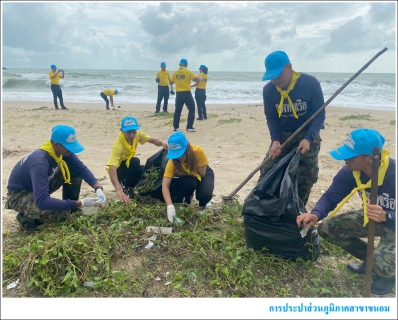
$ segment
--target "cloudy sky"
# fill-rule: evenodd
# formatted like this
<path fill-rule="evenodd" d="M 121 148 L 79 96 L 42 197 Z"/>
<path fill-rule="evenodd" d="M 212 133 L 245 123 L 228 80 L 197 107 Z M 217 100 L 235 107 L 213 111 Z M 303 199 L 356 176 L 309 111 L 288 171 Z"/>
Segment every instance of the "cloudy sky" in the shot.
<path fill-rule="evenodd" d="M 188 59 L 189 67 L 205 64 L 213 71 L 264 71 L 264 57 L 274 50 L 286 50 L 295 69 L 299 71 L 316 72 L 356 72 L 379 51 L 385 47 L 389 49 L 369 67 L 365 72 L 396 72 L 396 2 L 390 2 L 262 2 L 56 2 L 6 2 L 2 1 L 2 66 L 10 68 L 49 68 L 51 63 L 66 69 L 103 69 L 158 70 L 161 61 L 167 61 L 170 70 L 174 70 L 182 57 Z"/>

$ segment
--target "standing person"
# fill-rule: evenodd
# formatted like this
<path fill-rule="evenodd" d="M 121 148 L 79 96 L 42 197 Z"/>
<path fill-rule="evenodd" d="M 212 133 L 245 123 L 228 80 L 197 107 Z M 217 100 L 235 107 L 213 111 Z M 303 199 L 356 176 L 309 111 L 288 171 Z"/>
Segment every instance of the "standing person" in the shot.
<path fill-rule="evenodd" d="M 109 110 L 110 110 L 109 105 L 109 100 L 113 109 L 114 107 L 113 96 L 118 94 L 118 90 L 116 89 L 104 89 L 100 94 L 101 97 L 105 100 L 106 104 L 106 109 Z M 107 95 L 108 97 L 109 95 L 109 99 L 108 101 Z"/>
<path fill-rule="evenodd" d="M 8 190 L 5 208 L 14 210 L 18 212 L 16 217 L 18 221 L 26 231 L 37 231 L 39 226 L 45 223 L 52 223 L 66 220 L 78 207 L 88 207 L 98 205 L 106 201 L 102 188 L 93 174 L 76 155 L 84 150 L 83 146 L 78 142 L 75 129 L 66 125 L 57 125 L 52 130 L 51 138 L 40 147 L 24 157 L 14 167 L 10 175 L 7 188 Z M 95 191 L 98 197 L 78 199 L 79 197 L 82 180 L 89 184 Z M 56 199 L 49 196 L 55 191 L 62 187 L 62 200 Z"/>
<path fill-rule="evenodd" d="M 183 106 L 186 105 L 189 111 L 188 115 L 186 131 L 190 132 L 195 132 L 196 130 L 193 126 L 195 118 L 195 104 L 194 100 L 192 96 L 191 89 L 190 85 L 192 81 L 199 83 L 200 79 L 198 78 L 189 70 L 187 68 L 188 63 L 186 59 L 181 59 L 178 70 L 174 72 L 170 81 L 170 85 L 176 84 L 176 92 L 175 109 L 173 125 L 174 127 L 174 131 L 178 131 L 179 127 L 180 118 Z"/>
<path fill-rule="evenodd" d="M 156 77 L 156 81 L 158 84 L 158 95 L 155 113 L 159 113 L 160 111 L 161 103 L 162 99 L 164 99 L 163 108 L 163 112 L 169 112 L 167 111 L 169 95 L 170 95 L 169 89 L 170 79 L 170 75 L 169 71 L 166 70 L 166 63 L 162 61 L 160 65 L 161 69 L 157 74 Z M 171 85 L 171 90 L 173 89 Z"/>
<path fill-rule="evenodd" d="M 266 175 L 277 162 L 294 149 L 300 150 L 301 156 L 297 173 L 299 196 L 306 206 L 312 186 L 317 182 L 319 169 L 318 164 L 318 155 L 320 150 L 321 140 L 319 133 L 325 121 L 325 110 L 323 110 L 280 151 L 280 146 L 308 119 L 324 105 L 324 98 L 319 81 L 311 75 L 294 71 L 286 53 L 282 51 L 275 51 L 268 55 L 265 60 L 266 71 L 262 80 L 272 80 L 263 87 L 264 111 L 272 142 L 266 156 L 272 158 L 260 170 L 260 179 Z"/>
<path fill-rule="evenodd" d="M 368 235 L 368 219 L 375 221 L 375 235 L 380 237 L 380 242 L 374 251 L 373 266 L 374 274 L 370 292 L 377 295 L 389 294 L 395 285 L 395 278 L 396 234 L 395 230 L 396 212 L 396 182 L 395 178 L 396 170 L 396 161 L 388 157 L 389 152 L 383 149 L 385 139 L 378 131 L 367 128 L 360 128 L 351 132 L 344 145 L 330 152 L 331 156 L 337 160 L 344 160 L 346 165 L 334 176 L 333 181 L 328 190 L 324 193 L 310 213 L 299 215 L 296 220 L 299 227 L 312 226 L 324 218 L 333 210 L 331 217 L 324 220 L 318 227 L 319 234 L 326 240 L 342 248 L 363 262 L 348 264 L 348 269 L 355 273 L 366 273 L 366 267 L 367 243 L 360 239 Z M 370 204 L 369 200 L 371 195 L 372 155 L 372 147 L 378 147 L 380 151 L 380 163 L 378 174 L 377 204 Z M 357 192 L 363 201 L 363 208 L 335 215 L 338 210 Z"/>
<path fill-rule="evenodd" d="M 63 102 L 63 100 L 62 91 L 59 82 L 59 78 L 64 79 L 64 71 L 61 69 L 57 69 L 56 65 L 51 65 L 51 70 L 49 73 L 50 82 L 51 86 L 51 89 L 53 96 L 54 105 L 56 110 L 59 110 L 58 105 L 57 98 L 59 99 L 62 111 L 63 110 L 68 110 L 65 106 Z M 61 71 L 62 75 L 60 73 Z"/>
<path fill-rule="evenodd" d="M 162 192 L 164 200 L 167 206 L 167 214 L 169 222 L 173 222 L 176 212 L 173 203 L 180 203 L 184 202 L 190 205 L 193 194 L 196 189 L 196 198 L 199 202 L 200 207 L 210 206 L 214 188 L 214 172 L 208 165 L 209 161 L 204 151 L 200 146 L 192 145 L 189 143 L 185 135 L 181 132 L 176 132 L 169 137 L 168 142 L 168 154 L 167 156 L 169 160 L 166 166 L 162 184 Z"/>
<path fill-rule="evenodd" d="M 137 119 L 131 116 L 126 116 L 121 122 L 119 135 L 113 145 L 111 155 L 106 165 L 106 169 L 110 177 L 112 183 L 120 200 L 126 203 L 130 203 L 130 199 L 134 199 L 134 188 L 141 178 L 144 170 L 144 166 L 140 165 L 140 159 L 134 156 L 139 142 L 142 145 L 149 142 L 157 146 L 164 147 L 167 151 L 168 144 L 158 139 L 153 138 L 141 131 Z"/>
<path fill-rule="evenodd" d="M 198 116 L 197 120 L 207 120 L 207 115 L 205 102 L 206 100 L 206 88 L 208 76 L 208 69 L 205 65 L 201 65 L 199 68 L 200 73 L 197 77 L 201 79 L 199 83 L 196 83 L 190 87 L 196 87 L 195 94 L 195 98 L 197 106 L 198 112 Z"/>

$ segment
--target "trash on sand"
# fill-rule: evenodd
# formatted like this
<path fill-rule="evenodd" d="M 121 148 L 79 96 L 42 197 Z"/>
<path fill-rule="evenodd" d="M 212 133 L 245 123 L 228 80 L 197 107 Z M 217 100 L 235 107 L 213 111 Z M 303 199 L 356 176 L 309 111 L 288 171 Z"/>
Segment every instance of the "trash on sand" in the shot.
<path fill-rule="evenodd" d="M 162 278 L 158 277 L 154 280 L 156 281 L 160 281 L 161 279 Z"/>
<path fill-rule="evenodd" d="M 83 286 L 86 287 L 92 287 L 94 284 L 94 282 L 89 282 L 87 281 L 83 283 Z"/>
<path fill-rule="evenodd" d="M 17 279 L 17 280 L 13 282 L 8 285 L 7 284 L 7 289 L 11 289 L 16 287 L 18 285 L 19 281 L 19 279 Z"/>
<path fill-rule="evenodd" d="M 172 234 L 172 227 L 163 227 L 149 226 L 146 228 L 146 232 L 153 232 L 159 234 Z"/>
<path fill-rule="evenodd" d="M 176 216 L 175 215 L 173 223 L 178 226 L 182 226 L 184 224 L 184 220 L 183 220 L 180 218 Z"/>
<path fill-rule="evenodd" d="M 156 241 L 157 237 L 157 235 L 155 234 L 150 237 L 146 239 L 148 240 L 151 241 Z"/>
<path fill-rule="evenodd" d="M 165 285 L 168 285 L 172 283 L 173 282 L 166 282 Z"/>
<path fill-rule="evenodd" d="M 151 241 L 149 241 L 147 245 L 146 244 L 145 249 L 149 249 L 153 247 L 154 243 Z"/>
<path fill-rule="evenodd" d="M 309 227 L 304 227 L 306 228 L 302 228 L 300 232 L 300 233 L 303 239 L 307 234 L 309 229 Z"/>

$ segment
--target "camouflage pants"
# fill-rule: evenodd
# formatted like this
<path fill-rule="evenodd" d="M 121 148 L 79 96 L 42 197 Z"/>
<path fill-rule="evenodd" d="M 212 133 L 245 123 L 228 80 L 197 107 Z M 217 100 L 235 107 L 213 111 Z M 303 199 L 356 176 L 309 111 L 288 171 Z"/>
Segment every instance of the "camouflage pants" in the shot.
<path fill-rule="evenodd" d="M 321 139 L 319 135 L 310 143 L 310 150 L 305 154 L 300 156 L 300 160 L 297 172 L 298 193 L 305 206 L 306 205 L 313 185 L 317 182 L 319 169 L 318 162 L 318 156 L 321 145 Z M 269 160 L 260 170 L 260 176 L 259 181 L 263 177 L 285 156 L 294 149 L 297 149 L 301 141 L 305 138 L 306 132 L 300 132 L 282 149 L 279 158 Z M 281 139 L 280 143 L 283 144 L 294 132 L 281 131 Z M 265 155 L 269 157 L 269 150 Z M 270 146 L 271 148 L 272 142 Z"/>
<path fill-rule="evenodd" d="M 63 221 L 70 217 L 71 213 L 71 210 L 41 210 L 36 206 L 33 192 L 24 190 L 16 192 L 8 190 L 7 199 L 5 206 L 6 209 L 11 209 L 21 213 L 30 218 L 38 220 L 42 223 L 54 223 Z M 65 184 L 61 173 L 59 170 L 49 182 L 49 193 L 51 194 L 63 186 L 62 193 L 62 199 L 78 200 L 82 181 L 82 178 L 78 175 L 71 172 L 71 184 Z"/>
<path fill-rule="evenodd" d="M 321 237 L 330 242 L 344 249 L 344 248 L 354 244 L 361 240 L 359 238 L 367 237 L 368 233 L 368 226 L 363 227 L 364 216 L 363 215 L 363 209 L 360 209 L 336 215 L 325 219 L 318 227 L 318 231 Z M 385 227 L 383 223 L 376 223 L 375 228 L 375 236 L 380 236 L 380 241 L 378 245 L 374 250 L 373 271 L 378 275 L 387 278 L 395 276 L 395 247 L 396 249 L 395 238 L 396 234 L 394 229 L 389 229 Z"/>

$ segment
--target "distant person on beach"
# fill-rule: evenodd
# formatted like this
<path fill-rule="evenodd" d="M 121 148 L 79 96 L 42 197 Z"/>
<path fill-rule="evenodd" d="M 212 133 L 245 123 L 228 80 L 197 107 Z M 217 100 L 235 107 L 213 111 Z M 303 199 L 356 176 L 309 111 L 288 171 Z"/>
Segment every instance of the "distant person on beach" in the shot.
<path fill-rule="evenodd" d="M 378 131 L 368 128 L 360 128 L 351 132 L 344 145 L 330 152 L 331 156 L 337 160 L 345 160 L 345 165 L 334 177 L 332 183 L 310 212 L 299 215 L 296 220 L 299 228 L 312 226 L 329 215 L 318 227 L 318 231 L 322 238 L 331 243 L 340 247 L 362 261 L 348 264 L 348 269 L 355 273 L 366 273 L 367 243 L 360 238 L 368 237 L 368 219 L 375 221 L 375 235 L 380 237 L 379 245 L 374 249 L 373 266 L 373 281 L 371 285 L 371 293 L 378 295 L 384 295 L 390 293 L 395 285 L 396 259 L 396 177 L 396 163 L 394 159 L 388 157 L 389 151 L 383 149 L 385 139 Z M 378 147 L 380 154 L 380 163 L 378 173 L 377 204 L 370 204 L 373 151 L 373 147 Z M 335 215 L 341 207 L 357 192 L 363 201 L 363 208 Z"/>
<path fill-rule="evenodd" d="M 16 164 L 10 175 L 7 187 L 8 191 L 5 208 L 17 211 L 17 220 L 26 231 L 39 231 L 38 227 L 45 223 L 52 223 L 64 221 L 79 208 L 99 205 L 105 201 L 105 196 L 102 188 L 93 174 L 76 155 L 84 150 L 83 146 L 78 142 L 75 129 L 66 125 L 58 125 L 52 128 L 51 138 L 41 146 L 24 157 Z M 96 197 L 88 197 L 78 200 L 83 179 L 90 186 L 96 191 Z M 61 187 L 62 185 L 62 200 L 53 198 L 50 195 Z"/>
<path fill-rule="evenodd" d="M 168 112 L 167 108 L 168 106 L 168 101 L 170 93 L 169 91 L 170 79 L 170 75 L 169 71 L 166 70 L 166 64 L 165 62 L 161 62 L 160 66 L 161 70 L 157 73 L 156 77 L 156 81 L 158 84 L 158 94 L 156 108 L 155 113 L 159 113 L 160 111 L 161 103 L 164 98 L 163 107 L 163 112 Z M 171 89 L 172 91 L 172 87 L 171 85 Z"/>
<path fill-rule="evenodd" d="M 106 110 L 110 110 L 109 105 L 109 101 L 110 100 L 111 105 L 114 110 L 114 105 L 113 96 L 118 94 L 118 90 L 116 89 L 104 89 L 100 94 L 101 97 L 105 100 L 106 104 Z M 109 96 L 109 100 L 108 99 L 108 95 Z"/>
<path fill-rule="evenodd" d="M 325 110 L 323 110 L 280 151 L 280 146 L 308 119 L 325 103 L 320 83 L 315 77 L 305 73 L 299 73 L 292 69 L 292 65 L 285 51 L 276 51 L 269 54 L 265 60 L 266 71 L 261 80 L 271 80 L 263 88 L 264 111 L 271 138 L 271 144 L 266 156 L 272 158 L 260 170 L 260 180 L 268 173 L 277 162 L 294 149 L 300 150 L 301 156 L 297 173 L 298 181 L 298 193 L 305 206 L 307 202 L 312 186 L 317 182 L 319 169 L 318 164 L 318 156 L 321 144 L 320 132 L 325 120 Z"/>
<path fill-rule="evenodd" d="M 59 110 L 58 105 L 57 98 L 59 99 L 62 111 L 63 110 L 68 110 L 65 106 L 63 102 L 63 97 L 61 88 L 59 82 L 59 78 L 64 79 L 64 71 L 61 69 L 57 69 L 56 65 L 51 65 L 51 70 L 49 73 L 50 82 L 51 86 L 51 90 L 53 95 L 54 105 L 56 110 Z M 61 71 L 62 75 L 60 73 Z"/>
<path fill-rule="evenodd" d="M 206 88 L 208 76 L 208 69 L 205 65 L 201 65 L 199 68 L 200 74 L 196 77 L 200 78 L 200 82 L 196 83 L 190 87 L 196 87 L 195 94 L 195 98 L 197 106 L 198 112 L 198 116 L 197 120 L 207 120 L 206 103 L 205 105 L 206 97 Z"/>
<path fill-rule="evenodd" d="M 187 69 L 188 63 L 187 59 L 181 59 L 178 70 L 174 72 L 170 81 L 170 85 L 176 84 L 176 92 L 175 109 L 173 125 L 176 132 L 179 128 L 179 125 L 182 109 L 185 103 L 188 109 L 188 115 L 186 131 L 190 132 L 195 132 L 196 130 L 193 126 L 195 118 L 195 102 L 192 96 L 191 89 L 191 81 L 198 83 L 200 82 L 200 79 L 193 74 L 193 72 Z"/>
<path fill-rule="evenodd" d="M 167 206 L 167 216 L 169 221 L 173 222 L 175 217 L 176 211 L 173 203 L 185 203 L 190 204 L 194 193 L 196 190 L 196 198 L 199 202 L 199 207 L 210 207 L 214 188 L 214 173 L 208 164 L 209 162 L 206 154 L 200 146 L 190 144 L 185 135 L 181 132 L 176 132 L 169 137 L 168 142 L 168 161 L 166 166 L 162 183 L 162 192 L 164 200 Z"/>
<path fill-rule="evenodd" d="M 134 157 L 139 142 L 142 145 L 149 142 L 157 146 L 162 147 L 167 150 L 168 146 L 166 142 L 153 138 L 141 131 L 137 119 L 131 116 L 127 116 L 121 121 L 120 132 L 112 147 L 111 155 L 106 165 L 106 169 L 113 185 L 120 200 L 126 203 L 130 203 L 130 199 L 134 199 L 134 188 L 141 179 L 144 171 L 144 166 L 140 165 L 140 158 Z"/>

